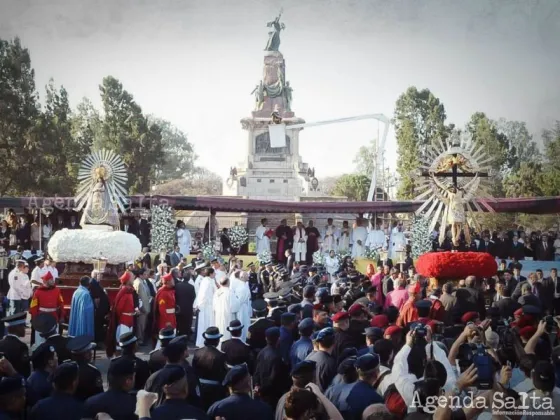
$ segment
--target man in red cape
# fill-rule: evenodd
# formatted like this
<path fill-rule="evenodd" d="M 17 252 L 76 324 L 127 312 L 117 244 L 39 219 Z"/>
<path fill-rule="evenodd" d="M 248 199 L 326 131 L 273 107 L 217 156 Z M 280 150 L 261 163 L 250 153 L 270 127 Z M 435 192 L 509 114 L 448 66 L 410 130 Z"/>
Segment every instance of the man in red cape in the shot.
<path fill-rule="evenodd" d="M 176 329 L 177 325 L 176 320 L 176 312 L 175 283 L 172 273 L 169 273 L 162 277 L 162 285 L 158 290 L 155 298 L 153 311 L 154 315 L 153 327 L 153 331 L 156 336 L 161 329 L 172 327 L 170 328 Z"/>
<path fill-rule="evenodd" d="M 50 271 L 48 271 L 41 277 L 43 285 L 37 288 L 34 292 L 29 311 L 33 319 L 34 318 L 41 313 L 46 313 L 52 316 L 58 325 L 64 318 L 64 301 L 60 289 L 57 288 L 55 284 L 55 280 Z M 34 343 L 39 344 L 44 340 L 35 332 Z"/>
<path fill-rule="evenodd" d="M 139 312 L 139 299 L 133 287 L 133 276 L 131 272 L 127 271 L 120 277 L 121 287 L 114 301 L 110 314 L 110 320 L 106 340 L 106 353 L 108 357 L 112 357 L 115 351 L 118 338 L 122 334 L 133 331 L 135 324 L 135 317 Z"/>
<path fill-rule="evenodd" d="M 408 287 L 409 297 L 407 302 L 403 305 L 401 309 L 400 314 L 397 320 L 396 325 L 402 328 L 406 327 L 409 323 L 419 320 L 418 311 L 415 304 L 420 299 L 421 295 L 421 289 L 420 282 L 418 281 L 414 284 Z"/>

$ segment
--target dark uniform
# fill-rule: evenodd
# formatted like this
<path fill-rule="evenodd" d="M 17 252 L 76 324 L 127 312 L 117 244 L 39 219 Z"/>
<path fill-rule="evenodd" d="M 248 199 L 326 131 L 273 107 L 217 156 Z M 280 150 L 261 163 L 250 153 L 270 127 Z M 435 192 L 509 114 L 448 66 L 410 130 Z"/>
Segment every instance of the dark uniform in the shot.
<path fill-rule="evenodd" d="M 275 407 L 280 397 L 290 388 L 291 382 L 289 375 L 289 368 L 282 360 L 282 358 L 277 348 L 267 345 L 258 355 L 256 363 L 255 373 L 253 377 L 255 386 L 260 388 L 259 393 L 262 400 L 268 403 L 271 407 Z"/>
<path fill-rule="evenodd" d="M 27 405 L 31 407 L 40 400 L 49 397 L 53 391 L 53 387 L 51 382 L 49 378 L 50 374 L 43 370 L 36 370 L 28 377 L 27 382 L 26 401 Z"/>
<path fill-rule="evenodd" d="M 31 371 L 29 353 L 29 348 L 19 337 L 9 334 L 0 340 L 0 353 L 3 353 L 5 358 L 9 361 L 18 373 L 26 378 L 29 377 Z"/>
<path fill-rule="evenodd" d="M 222 342 L 221 348 L 226 358 L 226 363 L 231 366 L 239 365 L 245 363 L 248 365 L 250 372 L 253 372 L 253 359 L 251 349 L 251 347 L 243 342 L 241 339 L 233 338 Z"/>
<path fill-rule="evenodd" d="M 151 375 L 164 367 L 166 363 L 166 359 L 163 355 L 163 347 L 158 349 L 154 350 L 149 353 L 148 366 Z"/>
<path fill-rule="evenodd" d="M 266 347 L 265 331 L 269 328 L 275 326 L 274 322 L 270 318 L 262 317 L 264 318 L 259 318 L 249 326 L 248 331 L 247 342 L 253 351 L 257 352 L 261 350 Z"/>
<path fill-rule="evenodd" d="M 222 384 L 227 372 L 226 354 L 212 346 L 206 346 L 195 351 L 192 362 L 193 369 L 198 377 L 201 385 L 202 401 L 203 407 L 206 411 L 213 403 L 226 397 L 226 391 Z"/>
<path fill-rule="evenodd" d="M 219 417 L 225 418 L 228 420 L 270 420 L 274 419 L 274 414 L 271 407 L 267 404 L 261 401 L 252 399 L 249 395 L 245 394 L 234 393 L 230 396 L 213 404 L 208 411 L 208 415 L 212 419 Z"/>
<path fill-rule="evenodd" d="M 76 361 L 79 368 L 78 385 L 74 396 L 79 400 L 84 401 L 93 396 L 104 392 L 102 376 L 100 372 L 95 366 L 91 364 L 84 358 L 84 354 L 91 351 L 95 344 L 91 342 L 92 337 L 80 336 L 69 339 L 68 348 L 72 354 L 72 359 Z"/>
<path fill-rule="evenodd" d="M 324 351 L 317 351 L 312 353 L 308 356 L 306 360 L 310 360 L 316 362 L 316 381 L 317 385 L 319 385 L 323 392 L 328 388 L 333 379 L 337 373 L 337 361 L 335 357 Z"/>
<path fill-rule="evenodd" d="M 349 348 L 357 347 L 355 340 L 355 336 L 348 331 L 349 330 L 344 331 L 339 328 L 334 328 L 335 333 L 334 342 L 334 346 L 333 355 L 338 363 L 342 361 L 340 358 L 344 349 Z"/>
<path fill-rule="evenodd" d="M 57 333 L 46 338 L 45 343 L 55 348 L 56 354 L 57 352 L 57 357 L 60 362 L 71 359 L 71 352 L 67 348 L 68 338 L 64 337 Z"/>
<path fill-rule="evenodd" d="M 54 348 L 57 354 L 57 357 L 60 362 L 71 359 L 71 352 L 67 349 L 68 339 L 60 335 L 57 330 L 58 325 L 55 318 L 48 313 L 39 313 L 32 321 L 32 325 L 35 331 L 37 331 L 41 336 L 45 338 L 45 343 Z"/>
<path fill-rule="evenodd" d="M 198 408 L 191 405 L 186 400 L 178 399 L 166 399 L 163 403 L 154 409 L 151 414 L 151 420 L 169 420 L 182 419 L 205 420 L 210 420 L 206 413 Z"/>
<path fill-rule="evenodd" d="M 108 413 L 113 420 L 135 420 L 138 418 L 135 414 L 136 402 L 136 395 L 133 393 L 129 393 L 124 391 L 110 389 L 107 391 L 93 396 L 87 399 L 85 403 L 86 418 L 94 418 L 99 413 Z"/>

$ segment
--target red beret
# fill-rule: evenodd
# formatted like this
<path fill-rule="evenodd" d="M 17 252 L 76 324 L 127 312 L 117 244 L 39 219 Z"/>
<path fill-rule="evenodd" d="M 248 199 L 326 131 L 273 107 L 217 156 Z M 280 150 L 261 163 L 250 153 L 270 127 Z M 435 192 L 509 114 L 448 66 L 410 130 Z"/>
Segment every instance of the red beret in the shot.
<path fill-rule="evenodd" d="M 394 325 L 392 325 L 387 328 L 384 333 L 384 336 L 393 336 L 393 335 L 402 333 L 402 328 L 398 326 Z"/>
<path fill-rule="evenodd" d="M 514 316 L 519 316 L 519 317 L 523 315 L 523 310 L 524 309 L 520 308 L 518 309 L 514 312 Z"/>
<path fill-rule="evenodd" d="M 387 399 L 385 401 L 385 405 L 387 409 L 390 413 L 394 415 L 398 418 L 403 418 L 407 415 L 408 408 L 405 402 L 398 392 L 392 392 L 387 395 Z"/>
<path fill-rule="evenodd" d="M 516 323 L 518 328 L 522 328 L 530 325 L 535 321 L 534 317 L 531 315 L 523 315 L 518 319 L 517 323 Z"/>
<path fill-rule="evenodd" d="M 129 271 L 125 271 L 121 277 L 119 279 L 122 285 L 126 284 L 129 281 L 131 277 L 131 273 Z"/>
<path fill-rule="evenodd" d="M 528 340 L 536 333 L 537 329 L 536 327 L 532 326 L 526 326 L 522 328 L 519 331 L 520 336 Z"/>
<path fill-rule="evenodd" d="M 337 313 L 332 316 L 332 321 L 335 323 L 337 323 L 345 319 L 349 319 L 350 316 L 348 312 L 342 311 Z"/>
<path fill-rule="evenodd" d="M 436 320 L 430 320 L 426 325 L 430 327 L 432 332 L 435 331 L 436 327 L 440 324 L 440 322 Z"/>
<path fill-rule="evenodd" d="M 328 312 L 328 310 L 324 304 L 318 303 L 314 305 L 313 308 L 314 311 L 319 311 Z"/>
<path fill-rule="evenodd" d="M 173 277 L 171 273 L 165 274 L 167 275 L 162 276 L 162 283 L 165 284 L 166 284 L 172 280 L 173 280 Z"/>
<path fill-rule="evenodd" d="M 48 281 L 53 279 L 53 277 L 51 271 L 47 271 L 47 273 L 42 276 L 41 275 L 41 279 L 44 281 L 42 282 L 48 282 Z"/>
<path fill-rule="evenodd" d="M 378 314 L 380 315 L 375 315 L 372 319 L 370 323 L 371 327 L 385 328 L 389 323 L 388 317 L 384 314 Z"/>
<path fill-rule="evenodd" d="M 348 310 L 348 312 L 350 316 L 354 316 L 359 315 L 364 312 L 364 307 L 361 305 L 357 303 L 353 303 Z"/>
<path fill-rule="evenodd" d="M 461 317 L 461 319 L 462 323 L 466 324 L 469 322 L 473 321 L 478 318 L 479 318 L 479 316 L 478 312 L 471 311 L 466 313 Z"/>

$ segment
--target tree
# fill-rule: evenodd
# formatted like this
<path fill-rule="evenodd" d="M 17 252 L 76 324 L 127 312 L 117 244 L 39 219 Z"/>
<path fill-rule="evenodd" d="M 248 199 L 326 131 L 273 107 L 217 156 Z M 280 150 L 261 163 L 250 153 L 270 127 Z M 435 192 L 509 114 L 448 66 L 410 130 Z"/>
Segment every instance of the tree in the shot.
<path fill-rule="evenodd" d="M 498 130 L 505 135 L 508 140 L 509 145 L 509 149 L 507 165 L 510 172 L 515 172 L 519 170 L 522 162 L 541 162 L 541 154 L 536 143 L 532 140 L 533 136 L 529 133 L 525 122 L 515 121 L 508 121 L 504 119 L 500 119 L 497 123 Z"/>
<path fill-rule="evenodd" d="M 102 131 L 101 146 L 113 150 L 122 156 L 128 170 L 130 193 L 145 193 L 149 191 L 151 183 L 155 178 L 155 169 L 162 164 L 164 156 L 161 129 L 157 124 L 149 124 L 140 107 L 134 100 L 132 95 L 124 89 L 121 83 L 115 77 L 109 76 L 104 78 L 100 88 L 105 118 L 102 125 Z"/>
<path fill-rule="evenodd" d="M 332 192 L 334 195 L 345 196 L 351 201 L 366 201 L 370 185 L 370 178 L 367 176 L 359 174 L 345 174 L 337 180 Z"/>
<path fill-rule="evenodd" d="M 194 162 L 196 158 L 193 145 L 188 140 L 186 134 L 174 126 L 168 121 L 152 116 L 148 116 L 149 123 L 156 124 L 161 128 L 163 151 L 165 158 L 161 164 L 156 167 L 155 176 L 155 181 L 158 183 L 175 179 L 184 178 L 189 176 L 195 171 Z"/>
<path fill-rule="evenodd" d="M 2 163 L 2 175 L 0 179 L 0 196 L 7 195 L 20 195 L 33 193 L 36 188 L 35 176 L 37 168 L 34 164 L 41 150 L 41 138 L 37 125 L 37 119 L 40 113 L 34 79 L 34 71 L 31 66 L 31 60 L 29 51 L 21 46 L 20 40 L 17 38 L 12 41 L 0 40 L 0 159 Z"/>
<path fill-rule="evenodd" d="M 504 188 L 506 196 L 515 198 L 522 197 L 526 197 L 543 196 L 543 189 L 542 189 L 544 177 L 542 165 L 538 162 L 530 161 L 528 162 L 522 162 L 520 168 L 508 176 L 504 181 Z"/>
<path fill-rule="evenodd" d="M 376 141 L 372 140 L 367 146 L 361 146 L 356 154 L 353 162 L 356 166 L 356 172 L 370 177 L 375 167 L 377 154 L 377 150 Z"/>
<path fill-rule="evenodd" d="M 207 195 L 222 195 L 222 178 L 218 175 L 204 168 L 197 168 L 194 174 L 187 178 L 174 179 L 155 186 L 154 191 L 156 194 L 169 195 L 184 195 L 188 196 Z"/>
<path fill-rule="evenodd" d="M 400 176 L 400 183 L 397 195 L 399 199 L 410 199 L 415 197 L 415 177 L 420 165 L 419 157 L 425 154 L 427 148 L 440 138 L 444 139 L 448 136 L 450 128 L 445 125 L 446 116 L 444 106 L 437 97 L 432 94 L 428 88 L 418 91 L 416 87 L 411 87 L 397 99 L 394 120 L 396 133 L 398 158 L 397 163 L 397 170 Z"/>
<path fill-rule="evenodd" d="M 560 162 L 558 158 L 560 155 L 560 121 L 556 121 L 552 129 L 544 130 L 542 136 L 545 149 L 543 166 L 546 170 L 543 176 L 543 194 L 549 196 L 555 196 L 560 195 Z"/>

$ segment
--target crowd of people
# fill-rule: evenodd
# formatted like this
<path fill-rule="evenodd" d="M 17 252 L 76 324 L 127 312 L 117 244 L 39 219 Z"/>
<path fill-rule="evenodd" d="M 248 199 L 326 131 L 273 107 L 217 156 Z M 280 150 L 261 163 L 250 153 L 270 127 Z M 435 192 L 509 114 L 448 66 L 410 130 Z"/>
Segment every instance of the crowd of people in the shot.
<path fill-rule="evenodd" d="M 67 317 L 52 271 L 39 260 L 41 284 L 34 291 L 29 310 L 34 333 L 32 351 L 24 342 L 27 315 L 25 306 L 15 304 L 15 313 L 2 319 L 7 333 L 0 343 L 0 418 L 61 419 L 110 418 L 117 420 L 142 418 L 165 419 L 367 419 L 490 418 L 492 414 L 518 418 L 558 418 L 560 374 L 560 282 L 555 269 L 548 273 L 536 272 L 524 279 L 520 262 L 501 267 L 494 278 L 478 279 L 471 277 L 441 286 L 415 273 L 413 267 L 403 273 L 388 260 L 369 266 L 365 274 L 358 273 L 348 257 L 332 275 L 325 266 L 309 266 L 294 259 L 292 267 L 280 262 L 244 266 L 242 257 L 231 256 L 227 263 L 218 257 L 205 261 L 200 253 L 188 262 L 178 247 L 157 262 L 155 272 L 145 266 L 149 260 L 143 257 L 120 276 L 121 288 L 109 309 L 106 293 L 96 291 L 96 272 L 82 278 Z M 110 361 L 106 390 L 99 370 L 91 364 L 96 345 L 103 342 Z M 9 276 L 26 276 L 26 263 L 21 260 Z M 136 354 L 141 345 L 154 346 L 146 361 Z M 68 335 L 60 334 L 60 322 L 68 319 Z M 506 397 L 512 400 L 511 406 L 495 405 Z M 473 406 L 468 400 L 472 395 L 484 402 Z M 106 313 L 99 313 L 104 294 Z"/>

